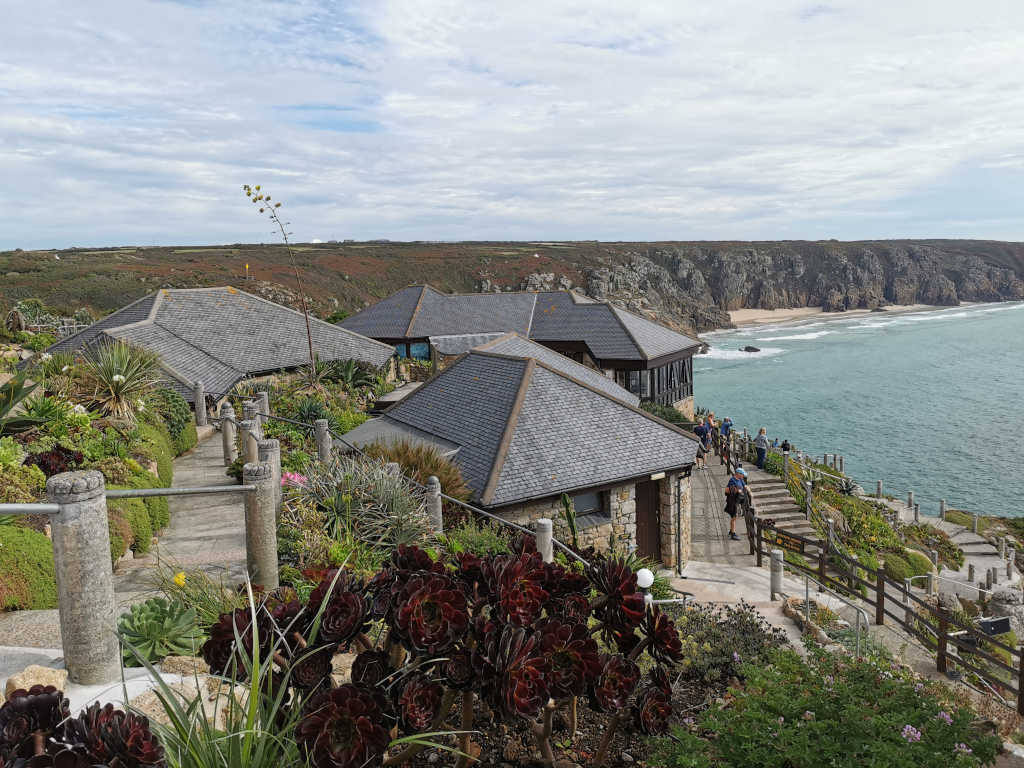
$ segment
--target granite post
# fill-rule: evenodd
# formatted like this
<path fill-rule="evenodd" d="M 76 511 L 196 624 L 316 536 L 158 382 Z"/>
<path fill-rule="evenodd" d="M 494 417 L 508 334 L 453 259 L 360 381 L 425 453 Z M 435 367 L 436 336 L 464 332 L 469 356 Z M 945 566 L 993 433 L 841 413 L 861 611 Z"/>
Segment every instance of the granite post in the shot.
<path fill-rule="evenodd" d="M 429 523 L 433 533 L 438 534 L 443 533 L 443 516 L 442 507 L 441 488 L 439 480 L 436 476 L 430 476 L 427 481 L 427 500 L 426 504 Z"/>
<path fill-rule="evenodd" d="M 243 484 L 256 486 L 255 490 L 245 494 L 246 557 L 248 574 L 253 583 L 269 591 L 279 586 L 275 504 L 273 469 L 269 463 L 246 463 L 243 468 Z"/>
<path fill-rule="evenodd" d="M 976 534 L 978 533 L 978 515 L 973 513 L 972 518 L 972 532 Z"/>
<path fill-rule="evenodd" d="M 267 421 L 271 413 L 270 406 L 269 392 L 265 391 L 259 391 L 257 400 L 258 406 L 258 411 L 264 423 Z"/>
<path fill-rule="evenodd" d="M 940 499 L 939 506 L 939 513 L 940 519 L 944 521 L 946 518 L 946 503 L 945 499 Z"/>
<path fill-rule="evenodd" d="M 844 458 L 841 454 L 839 457 L 839 469 L 840 473 L 845 474 L 845 463 Z"/>
<path fill-rule="evenodd" d="M 331 448 L 331 437 L 329 432 L 328 421 L 325 419 L 318 419 L 314 421 L 316 442 L 319 460 L 326 463 L 330 460 Z"/>
<path fill-rule="evenodd" d="M 786 482 L 786 478 L 788 477 L 789 463 L 789 451 L 783 451 L 783 482 Z"/>
<path fill-rule="evenodd" d="M 60 473 L 47 480 L 47 496 L 51 502 L 60 505 L 60 512 L 50 517 L 64 662 L 72 682 L 84 685 L 115 682 L 119 678 L 121 655 L 116 632 L 116 619 L 108 524 L 103 474 L 94 470 Z"/>
<path fill-rule="evenodd" d="M 914 492 L 909 490 L 907 498 L 907 504 L 908 508 L 913 509 L 914 505 Z"/>
<path fill-rule="evenodd" d="M 535 521 L 535 534 L 537 550 L 541 555 L 544 562 L 549 563 L 553 561 L 553 524 L 551 519 L 547 518 L 540 518 Z"/>
<path fill-rule="evenodd" d="M 915 524 L 920 522 L 920 505 L 916 503 L 913 505 L 914 519 Z"/>
<path fill-rule="evenodd" d="M 233 407 L 229 401 L 225 401 L 221 406 L 220 410 L 223 453 L 224 466 L 230 466 L 237 457 L 238 451 L 236 443 L 237 435 L 237 428 L 234 421 L 235 417 L 235 413 Z"/>
<path fill-rule="evenodd" d="M 881 480 L 878 480 L 876 484 L 876 498 L 881 499 L 883 494 L 883 485 Z"/>
<path fill-rule="evenodd" d="M 250 400 L 243 403 L 243 416 L 244 420 L 252 422 L 251 431 L 258 441 L 262 438 L 262 424 L 258 408 L 258 401 L 254 400 Z"/>
<path fill-rule="evenodd" d="M 813 487 L 810 482 L 804 481 L 805 499 L 805 506 L 804 504 L 805 519 L 810 519 L 813 500 Z"/>
<path fill-rule="evenodd" d="M 239 423 L 240 454 L 243 458 L 243 464 L 258 463 L 258 439 L 255 434 L 254 429 L 254 422 L 251 420 L 244 420 Z"/>
<path fill-rule="evenodd" d="M 777 597 L 783 590 L 784 554 L 782 550 L 778 549 L 771 550 L 770 571 L 770 600 L 775 601 Z"/>
<path fill-rule="evenodd" d="M 972 584 L 975 584 L 976 570 L 975 564 L 971 563 L 968 566 L 968 576 L 967 580 Z"/>
<path fill-rule="evenodd" d="M 193 392 L 195 412 L 195 422 L 197 426 L 206 426 L 208 423 L 204 387 L 201 381 L 197 380 L 193 384 Z"/>
<path fill-rule="evenodd" d="M 280 444 L 277 439 L 263 439 L 258 442 L 258 463 L 269 463 L 272 469 L 275 503 L 275 515 L 279 518 L 282 508 L 283 493 L 281 482 L 282 473 Z"/>

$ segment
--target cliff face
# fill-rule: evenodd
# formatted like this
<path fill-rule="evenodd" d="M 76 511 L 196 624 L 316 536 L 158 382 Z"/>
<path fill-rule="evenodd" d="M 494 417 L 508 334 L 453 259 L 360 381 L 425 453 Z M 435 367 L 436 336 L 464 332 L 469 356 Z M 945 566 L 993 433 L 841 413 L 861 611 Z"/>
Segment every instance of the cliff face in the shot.
<path fill-rule="evenodd" d="M 669 244 L 622 248 L 609 252 L 606 265 L 582 267 L 583 283 L 576 288 L 595 298 L 613 300 L 639 312 L 655 316 L 677 327 L 702 330 L 728 325 L 728 311 L 744 308 L 772 309 L 821 305 L 826 311 L 869 309 L 890 304 L 955 305 L 962 301 L 991 301 L 1024 299 L 1024 249 L 1016 245 L 975 241 L 884 241 L 859 243 L 813 242 Z M 558 273 L 532 274 L 518 288 L 564 287 L 569 279 Z"/>

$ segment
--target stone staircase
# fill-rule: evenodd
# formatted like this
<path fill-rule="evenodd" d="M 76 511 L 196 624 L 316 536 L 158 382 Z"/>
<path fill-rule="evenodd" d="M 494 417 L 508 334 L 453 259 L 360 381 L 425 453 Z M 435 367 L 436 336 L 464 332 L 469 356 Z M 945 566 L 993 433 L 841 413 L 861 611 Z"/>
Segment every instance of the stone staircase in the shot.
<path fill-rule="evenodd" d="M 819 538 L 817 533 L 791 495 L 780 477 L 757 469 L 752 465 L 744 465 L 748 475 L 747 486 L 751 496 L 755 513 L 758 518 L 774 520 L 776 526 L 780 531 L 815 540 Z M 805 545 L 805 555 L 815 556 L 819 548 L 811 545 Z"/>

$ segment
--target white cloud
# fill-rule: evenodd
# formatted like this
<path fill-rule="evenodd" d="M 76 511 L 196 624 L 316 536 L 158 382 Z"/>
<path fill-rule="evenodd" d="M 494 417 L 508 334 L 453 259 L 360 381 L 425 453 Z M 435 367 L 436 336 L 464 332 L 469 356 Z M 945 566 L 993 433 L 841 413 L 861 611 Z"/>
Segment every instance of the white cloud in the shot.
<path fill-rule="evenodd" d="M 1024 154 L 1024 100 L 1019 98 L 1024 8 L 1008 2 L 829 2 L 557 2 L 479 3 L 468 0 L 364 0 L 343 6 L 332 2 L 153 2 L 101 0 L 86 5 L 42 0 L 9 7 L 0 38 L 0 203 L 8 214 L 0 233 L 0 248 L 77 244 L 223 242 L 269 238 L 240 193 L 242 183 L 265 183 L 285 203 L 296 236 L 423 238 L 592 238 L 611 239 L 936 236 L 1023 238 L 1017 206 Z M 973 203 L 959 197 L 957 179 L 979 173 L 1008 190 L 971 215 L 948 215 Z"/>

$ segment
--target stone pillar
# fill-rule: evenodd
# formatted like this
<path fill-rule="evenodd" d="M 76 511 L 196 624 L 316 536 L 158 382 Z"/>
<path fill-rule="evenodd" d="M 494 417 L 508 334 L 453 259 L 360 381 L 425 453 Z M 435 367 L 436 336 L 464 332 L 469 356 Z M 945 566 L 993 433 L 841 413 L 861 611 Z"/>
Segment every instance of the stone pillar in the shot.
<path fill-rule="evenodd" d="M 999 537 L 999 555 L 1001 559 L 1006 559 L 1006 541 L 1005 537 Z"/>
<path fill-rule="evenodd" d="M 243 464 L 258 462 L 258 440 L 254 432 L 254 424 L 252 420 L 244 420 L 239 423 L 239 442 L 240 454 L 243 458 Z"/>
<path fill-rule="evenodd" d="M 840 473 L 845 474 L 845 463 L 844 458 L 841 454 L 839 457 L 839 469 Z"/>
<path fill-rule="evenodd" d="M 978 515 L 973 513 L 972 518 L 972 532 L 976 534 L 978 533 Z"/>
<path fill-rule="evenodd" d="M 935 549 L 931 549 L 929 552 L 929 557 L 931 560 L 933 565 L 938 569 L 939 563 L 939 552 Z"/>
<path fill-rule="evenodd" d="M 934 573 L 928 573 L 926 579 L 926 586 L 927 594 L 931 595 L 935 595 L 935 589 L 936 581 Z"/>
<path fill-rule="evenodd" d="M 770 599 L 775 602 L 778 594 L 782 593 L 783 589 L 784 557 L 783 551 L 779 549 L 773 549 L 771 552 L 770 569 Z"/>
<path fill-rule="evenodd" d="M 314 421 L 315 433 L 319 461 L 324 462 L 330 461 L 331 447 L 331 437 L 329 432 L 328 421 L 325 419 L 318 419 Z"/>
<path fill-rule="evenodd" d="M 907 498 L 907 504 L 908 508 L 913 509 L 914 505 L 914 492 L 909 490 Z"/>
<path fill-rule="evenodd" d="M 443 533 L 443 501 L 441 497 L 441 488 L 439 480 L 436 476 L 430 476 L 427 481 L 427 500 L 426 504 L 428 520 L 433 533 L 438 534 Z"/>
<path fill-rule="evenodd" d="M 876 484 L 876 498 L 881 499 L 883 494 L 883 485 L 881 480 L 878 480 Z"/>
<path fill-rule="evenodd" d="M 94 470 L 58 474 L 46 481 L 49 501 L 60 505 L 61 512 L 50 517 L 64 661 L 72 682 L 83 685 L 113 683 L 119 678 L 121 655 L 116 630 L 116 619 L 108 524 L 103 474 Z"/>
<path fill-rule="evenodd" d="M 1006 578 L 1008 582 L 1012 581 L 1013 575 L 1013 564 L 1011 560 L 1006 563 Z"/>
<path fill-rule="evenodd" d="M 782 475 L 783 479 L 783 482 L 785 482 L 788 476 L 789 462 L 789 452 L 784 450 L 783 455 L 783 471 Z"/>
<path fill-rule="evenodd" d="M 205 426 L 208 424 L 204 386 L 201 381 L 196 380 L 193 385 L 193 392 L 195 411 L 195 422 L 197 426 Z"/>
<path fill-rule="evenodd" d="M 804 509 L 805 515 L 805 519 L 809 519 L 811 514 L 813 502 L 813 487 L 810 482 L 804 481 L 805 500 Z"/>
<path fill-rule="evenodd" d="M 913 618 L 913 611 L 910 598 L 910 595 L 912 591 L 912 581 L 908 578 L 904 580 L 903 591 L 903 601 L 905 608 L 905 612 L 904 619 L 905 623 L 910 624 Z"/>
<path fill-rule="evenodd" d="M 940 499 L 939 506 L 939 515 L 941 520 L 945 521 L 946 517 L 946 503 L 945 499 Z"/>
<path fill-rule="evenodd" d="M 245 513 L 247 569 L 252 583 L 269 590 L 279 587 L 275 505 L 273 469 L 269 463 L 246 463 L 243 468 L 243 484 L 256 486 L 255 490 L 245 494 Z"/>
<path fill-rule="evenodd" d="M 244 420 L 252 422 L 251 431 L 258 441 L 262 438 L 262 428 L 258 408 L 258 402 L 254 400 L 243 402 L 243 416 Z"/>
<path fill-rule="evenodd" d="M 972 584 L 976 583 L 975 582 L 976 572 L 976 566 L 971 562 L 968 566 L 968 576 L 967 580 Z"/>
<path fill-rule="evenodd" d="M 272 469 L 275 503 L 275 513 L 279 518 L 282 507 L 283 492 L 281 482 L 282 473 L 280 444 L 277 439 L 266 439 L 258 441 L 258 463 L 269 463 Z"/>
<path fill-rule="evenodd" d="M 913 504 L 914 520 L 915 524 L 920 522 L 920 504 Z"/>
<path fill-rule="evenodd" d="M 541 555 L 544 562 L 549 563 L 553 561 L 553 527 L 552 520 L 548 518 L 540 518 L 535 521 L 535 534 L 537 550 Z"/>
<path fill-rule="evenodd" d="M 225 401 L 220 407 L 222 441 L 223 451 L 223 460 L 225 466 L 230 466 L 237 457 L 238 453 L 236 442 L 237 436 L 237 429 L 234 422 L 235 414 L 233 407 L 229 401 Z"/>
<path fill-rule="evenodd" d="M 271 414 L 270 407 L 269 392 L 265 391 L 261 391 L 258 393 L 257 404 L 258 412 L 263 420 L 266 421 Z"/>

